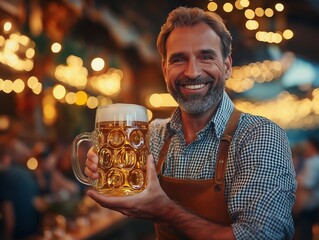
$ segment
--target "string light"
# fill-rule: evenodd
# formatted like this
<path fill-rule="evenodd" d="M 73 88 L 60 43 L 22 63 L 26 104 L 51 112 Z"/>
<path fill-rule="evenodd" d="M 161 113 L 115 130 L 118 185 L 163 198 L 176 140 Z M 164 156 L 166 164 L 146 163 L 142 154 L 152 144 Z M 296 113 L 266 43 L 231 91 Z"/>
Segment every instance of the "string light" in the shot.
<path fill-rule="evenodd" d="M 9 32 L 12 28 L 12 23 L 10 22 L 5 22 L 3 26 L 3 30 L 6 32 Z"/>
<path fill-rule="evenodd" d="M 105 66 L 105 62 L 102 58 L 96 57 L 98 58 L 94 58 L 91 63 L 91 68 L 95 71 L 101 71 Z"/>
<path fill-rule="evenodd" d="M 207 9 L 212 12 L 216 11 L 218 7 L 217 3 L 215 2 L 209 2 L 207 6 Z"/>
<path fill-rule="evenodd" d="M 278 3 L 275 5 L 275 9 L 279 12 L 282 12 L 284 9 L 284 5 L 280 3 Z"/>
<path fill-rule="evenodd" d="M 33 60 L 35 53 L 35 43 L 26 36 L 17 32 L 11 34 L 6 38 L 3 36 L 0 37 L 0 63 L 1 63 L 17 71 L 26 71 L 28 72 L 32 70 L 34 65 Z"/>
<path fill-rule="evenodd" d="M 228 2 L 224 4 L 223 7 L 224 11 L 229 13 L 230 12 L 234 11 L 233 10 L 233 5 L 230 3 Z"/>
<path fill-rule="evenodd" d="M 309 129 L 317 127 L 319 123 L 319 88 L 313 90 L 312 95 L 310 98 L 301 99 L 296 96 L 285 91 L 278 95 L 278 97 L 272 100 L 255 103 L 250 102 L 246 100 L 239 99 L 234 101 L 236 108 L 244 112 L 266 117 L 266 118 L 270 119 L 278 124 L 283 128 L 288 129 L 294 129 L 298 128 L 305 129 Z"/>
<path fill-rule="evenodd" d="M 233 6 L 229 1 L 223 5 L 223 10 L 228 13 L 232 11 L 234 7 L 239 10 L 245 9 L 244 16 L 249 20 L 245 22 L 245 26 L 248 30 L 253 31 L 259 29 L 260 23 L 256 19 L 254 20 L 256 16 L 260 18 L 265 17 L 263 16 L 270 18 L 274 16 L 274 9 L 278 12 L 282 12 L 284 10 L 284 6 L 281 2 L 276 4 L 273 9 L 269 7 L 265 9 L 258 7 L 253 10 L 248 8 L 250 4 L 249 0 L 236 0 Z M 257 41 L 265 42 L 273 44 L 280 44 L 284 40 L 290 40 L 293 36 L 293 31 L 287 29 L 282 32 L 280 31 L 273 32 L 261 31 L 256 32 L 255 36 Z M 217 11 L 217 5 L 214 1 L 210 1 L 207 6 L 208 11 Z"/>
<path fill-rule="evenodd" d="M 289 29 L 285 30 L 283 33 L 283 37 L 288 40 L 292 38 L 294 35 L 293 31 Z"/>
<path fill-rule="evenodd" d="M 267 8 L 264 13 L 266 14 L 264 15 L 270 18 L 274 15 L 274 12 L 271 8 Z"/>
<path fill-rule="evenodd" d="M 62 45 L 60 43 L 56 42 L 51 45 L 51 50 L 53 53 L 57 53 L 61 51 L 62 47 Z"/>
<path fill-rule="evenodd" d="M 77 56 L 71 55 L 66 59 L 67 65 L 58 65 L 55 70 L 54 74 L 56 79 L 71 86 L 75 87 L 79 89 L 83 89 L 86 87 L 87 83 L 88 71 L 83 65 L 83 60 Z"/>
<path fill-rule="evenodd" d="M 235 92 L 239 93 L 244 92 L 252 88 L 255 82 L 261 83 L 265 82 L 269 82 L 279 78 L 284 72 L 287 66 L 284 66 L 284 62 L 291 56 L 286 55 L 279 61 L 273 61 L 265 60 L 263 63 L 259 62 L 253 63 L 239 67 L 233 67 L 232 71 L 232 75 L 226 82 L 226 88 Z"/>
<path fill-rule="evenodd" d="M 255 12 L 251 9 L 246 9 L 244 13 L 244 14 L 247 19 L 253 19 L 255 16 Z"/>

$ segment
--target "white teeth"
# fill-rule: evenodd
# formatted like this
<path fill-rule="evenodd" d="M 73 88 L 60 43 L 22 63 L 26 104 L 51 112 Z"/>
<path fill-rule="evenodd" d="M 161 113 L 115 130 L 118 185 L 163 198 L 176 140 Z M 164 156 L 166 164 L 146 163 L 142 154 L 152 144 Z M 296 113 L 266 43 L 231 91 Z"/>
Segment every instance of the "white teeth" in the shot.
<path fill-rule="evenodd" d="M 184 85 L 184 88 L 194 90 L 202 88 L 206 86 L 206 84 L 198 84 L 196 85 Z"/>

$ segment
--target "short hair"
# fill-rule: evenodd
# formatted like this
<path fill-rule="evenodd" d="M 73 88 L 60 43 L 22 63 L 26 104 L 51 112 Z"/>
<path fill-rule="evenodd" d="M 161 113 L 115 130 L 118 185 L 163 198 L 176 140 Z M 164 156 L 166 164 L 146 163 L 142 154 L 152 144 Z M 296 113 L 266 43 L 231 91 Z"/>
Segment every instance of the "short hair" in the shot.
<path fill-rule="evenodd" d="M 169 13 L 166 22 L 162 25 L 161 30 L 158 36 L 157 41 L 157 48 L 163 60 L 165 60 L 167 52 L 166 51 L 166 42 L 168 37 L 173 30 L 178 27 L 193 26 L 201 23 L 205 23 L 214 30 L 221 40 L 222 46 L 222 55 L 225 60 L 231 52 L 231 46 L 232 38 L 230 33 L 226 27 L 224 23 L 222 18 L 217 14 L 212 12 L 205 11 L 201 9 L 196 7 L 192 8 L 182 7 L 178 7 Z"/>

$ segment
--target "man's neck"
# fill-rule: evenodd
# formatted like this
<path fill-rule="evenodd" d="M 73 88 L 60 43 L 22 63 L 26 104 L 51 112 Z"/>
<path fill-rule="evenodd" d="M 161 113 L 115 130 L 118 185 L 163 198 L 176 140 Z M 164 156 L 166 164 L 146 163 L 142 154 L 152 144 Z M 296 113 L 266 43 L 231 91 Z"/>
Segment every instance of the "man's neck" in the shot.
<path fill-rule="evenodd" d="M 182 122 L 183 126 L 184 136 L 187 144 L 191 143 L 192 142 L 196 139 L 197 135 L 197 133 L 203 129 L 209 122 L 214 114 L 215 114 L 217 107 L 216 105 L 208 110 L 204 113 L 197 115 L 195 115 L 189 114 L 183 111 L 181 111 Z"/>

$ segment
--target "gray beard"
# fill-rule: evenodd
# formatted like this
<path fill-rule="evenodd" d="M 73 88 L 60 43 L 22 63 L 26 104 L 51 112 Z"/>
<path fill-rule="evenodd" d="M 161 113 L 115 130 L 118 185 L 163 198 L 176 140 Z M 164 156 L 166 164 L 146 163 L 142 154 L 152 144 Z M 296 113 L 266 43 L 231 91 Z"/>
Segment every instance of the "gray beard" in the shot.
<path fill-rule="evenodd" d="M 213 85 L 214 79 L 210 78 L 200 78 L 196 80 L 177 80 L 175 89 L 170 89 L 168 86 L 168 90 L 173 97 L 177 102 L 182 110 L 189 114 L 195 115 L 199 115 L 206 112 L 209 109 L 214 106 L 217 106 L 221 99 L 223 95 L 225 85 L 223 81 L 220 81 L 214 88 Z M 204 83 L 209 81 L 210 87 L 205 95 L 197 94 L 189 95 L 186 97 L 179 91 L 179 87 L 182 82 L 183 84 L 190 83 L 195 84 Z"/>

